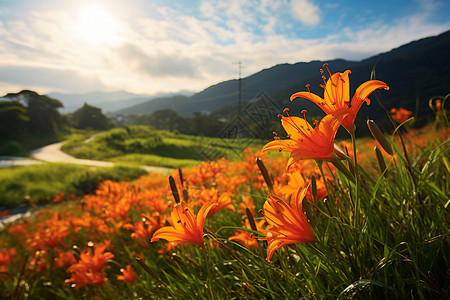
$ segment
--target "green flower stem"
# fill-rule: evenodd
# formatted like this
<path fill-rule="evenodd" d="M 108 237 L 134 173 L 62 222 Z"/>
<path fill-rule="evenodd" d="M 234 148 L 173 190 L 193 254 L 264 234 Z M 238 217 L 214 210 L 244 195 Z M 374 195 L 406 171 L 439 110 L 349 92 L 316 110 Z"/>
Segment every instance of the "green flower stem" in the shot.
<path fill-rule="evenodd" d="M 359 175 L 357 159 L 356 149 L 356 143 L 355 130 L 352 130 L 350 133 L 352 141 L 353 150 L 354 162 L 355 183 L 355 215 L 354 224 L 355 228 L 360 228 L 360 208 L 359 187 L 359 178 L 358 180 Z"/>
<path fill-rule="evenodd" d="M 208 253 L 209 251 L 209 246 L 208 241 L 209 243 L 208 239 L 201 248 L 201 251 L 203 255 L 206 264 L 207 272 L 207 283 L 208 287 L 209 299 L 215 299 L 213 294 L 212 287 L 212 281 L 211 268 L 210 261 Z"/>

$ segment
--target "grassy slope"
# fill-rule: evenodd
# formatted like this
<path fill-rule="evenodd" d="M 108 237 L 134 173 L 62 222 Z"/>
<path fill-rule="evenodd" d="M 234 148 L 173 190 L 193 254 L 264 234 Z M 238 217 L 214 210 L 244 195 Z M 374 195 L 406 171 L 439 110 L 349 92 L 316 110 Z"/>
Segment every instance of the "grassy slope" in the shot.
<path fill-rule="evenodd" d="M 243 139 L 235 141 L 217 138 L 192 136 L 176 133 L 151 129 L 145 126 L 129 126 L 125 128 L 117 128 L 104 132 L 100 133 L 88 142 L 86 142 L 86 135 L 75 135 L 61 148 L 66 152 L 76 157 L 89 159 L 115 161 L 116 162 L 128 162 L 176 168 L 181 167 L 189 167 L 200 163 L 205 160 L 215 159 L 221 157 L 225 157 L 229 159 L 237 159 L 244 148 L 250 146 L 254 146 L 257 142 Z"/>
<path fill-rule="evenodd" d="M 4 168 L 0 168 L 0 207 L 14 207 L 25 204 L 49 203 L 53 197 L 64 191 L 67 194 L 72 194 L 81 195 L 93 192 L 100 181 L 110 179 L 118 181 L 128 179 L 134 179 L 147 173 L 145 170 L 136 167 L 116 166 L 109 168 L 96 168 L 78 165 L 66 164 L 41 164 L 25 166 Z"/>

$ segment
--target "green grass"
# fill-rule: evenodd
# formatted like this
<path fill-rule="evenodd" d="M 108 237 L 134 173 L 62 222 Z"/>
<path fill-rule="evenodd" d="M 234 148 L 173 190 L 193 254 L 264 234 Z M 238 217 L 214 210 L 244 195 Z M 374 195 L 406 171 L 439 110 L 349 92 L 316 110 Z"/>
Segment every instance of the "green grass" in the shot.
<path fill-rule="evenodd" d="M 115 157 L 113 161 L 123 162 L 136 163 L 144 165 L 156 166 L 173 168 L 190 167 L 200 164 L 198 160 L 188 159 L 180 159 L 160 156 L 156 155 L 148 154 L 128 154 Z"/>
<path fill-rule="evenodd" d="M 116 166 L 108 168 L 96 168 L 78 165 L 68 164 L 55 164 L 44 164 L 4 168 L 0 168 L 0 207 L 12 208 L 24 204 L 38 204 L 49 203 L 53 197 L 63 191 L 67 194 L 72 194 L 81 195 L 95 191 L 97 184 L 103 180 L 109 179 L 117 181 L 128 179 L 134 179 L 148 173 L 144 170 L 137 167 L 123 166 Z"/>
<path fill-rule="evenodd" d="M 188 167 L 205 160 L 216 159 L 220 157 L 225 157 L 234 160 L 238 159 L 243 149 L 262 142 L 258 141 L 242 139 L 238 140 L 192 136 L 164 131 L 156 130 L 146 126 L 129 126 L 125 128 L 115 128 L 108 131 L 99 133 L 90 141 L 86 143 L 87 135 L 73 135 L 68 142 L 63 145 L 62 150 L 69 154 L 79 158 L 99 160 L 135 162 L 142 164 L 153 164 L 157 166 L 162 166 L 175 168 L 180 167 Z"/>

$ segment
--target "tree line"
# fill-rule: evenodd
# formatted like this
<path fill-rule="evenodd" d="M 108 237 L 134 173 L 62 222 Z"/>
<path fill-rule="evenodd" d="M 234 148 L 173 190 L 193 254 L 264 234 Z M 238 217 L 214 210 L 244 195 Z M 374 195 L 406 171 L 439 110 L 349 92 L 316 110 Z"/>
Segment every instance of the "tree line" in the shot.
<path fill-rule="evenodd" d="M 106 130 L 115 127 L 124 127 L 128 125 L 146 125 L 159 130 L 166 130 L 191 135 L 214 137 L 227 137 L 226 129 L 236 121 L 234 114 L 228 114 L 226 118 L 216 112 L 208 114 L 197 112 L 189 117 L 183 117 L 173 110 L 169 109 L 158 110 L 150 114 L 120 116 L 113 118 L 109 118 L 102 113 L 101 109 L 86 103 L 80 108 L 71 114 L 60 114 L 58 110 L 64 106 L 59 100 L 28 90 L 24 90 L 18 93 L 10 93 L 0 99 L 0 155 L 26 155 L 29 150 L 61 139 L 73 128 L 80 129 Z M 252 133 L 251 137 L 262 138 L 271 138 L 271 132 L 262 130 L 260 125 L 242 117 L 241 124 L 246 126 L 245 130 Z M 270 126 L 276 126 L 278 122 Z"/>

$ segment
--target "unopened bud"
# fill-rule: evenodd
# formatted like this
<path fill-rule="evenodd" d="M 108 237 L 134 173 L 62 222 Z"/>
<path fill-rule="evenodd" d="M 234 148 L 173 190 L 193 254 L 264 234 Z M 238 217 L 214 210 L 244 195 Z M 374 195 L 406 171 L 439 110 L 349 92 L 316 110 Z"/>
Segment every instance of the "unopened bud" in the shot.
<path fill-rule="evenodd" d="M 250 209 L 247 206 L 246 210 L 246 214 L 250 224 L 251 229 L 255 231 L 257 231 L 257 229 L 255 221 L 252 214 L 251 213 Z"/>
<path fill-rule="evenodd" d="M 385 172 L 386 166 L 383 156 L 380 150 L 376 145 L 374 148 L 379 168 L 382 173 Z M 384 173 L 384 176 L 387 177 L 387 173 Z"/>
<path fill-rule="evenodd" d="M 178 171 L 180 179 L 182 186 L 184 183 L 184 181 L 182 172 L 181 168 L 178 168 Z"/>
<path fill-rule="evenodd" d="M 343 175 L 347 177 L 347 179 L 348 179 L 354 183 L 356 182 L 354 176 L 342 162 L 341 160 L 337 160 L 337 159 L 330 162 L 343 174 Z M 324 179 L 325 181 L 325 178 Z"/>
<path fill-rule="evenodd" d="M 384 135 L 376 124 L 373 120 L 367 120 L 367 124 L 370 131 L 373 137 L 377 140 L 380 145 L 388 154 L 393 155 L 393 151 L 391 146 Z"/>
<path fill-rule="evenodd" d="M 174 179 L 170 174 L 169 178 L 169 182 L 172 193 L 176 203 L 180 203 L 180 200 L 179 193 Z"/>
<path fill-rule="evenodd" d="M 334 144 L 334 152 L 339 159 L 343 160 L 347 159 L 347 155 L 343 152 L 344 151 L 337 146 L 339 145 Z"/>
<path fill-rule="evenodd" d="M 270 191 L 273 191 L 273 183 L 271 178 L 262 160 L 258 157 L 257 159 L 256 157 L 256 162 L 265 181 Z"/>
<path fill-rule="evenodd" d="M 150 269 L 150 267 L 143 261 L 140 258 L 136 257 L 135 258 L 135 259 L 140 266 L 150 275 L 155 279 L 159 281 L 160 279 L 158 275 Z"/>

